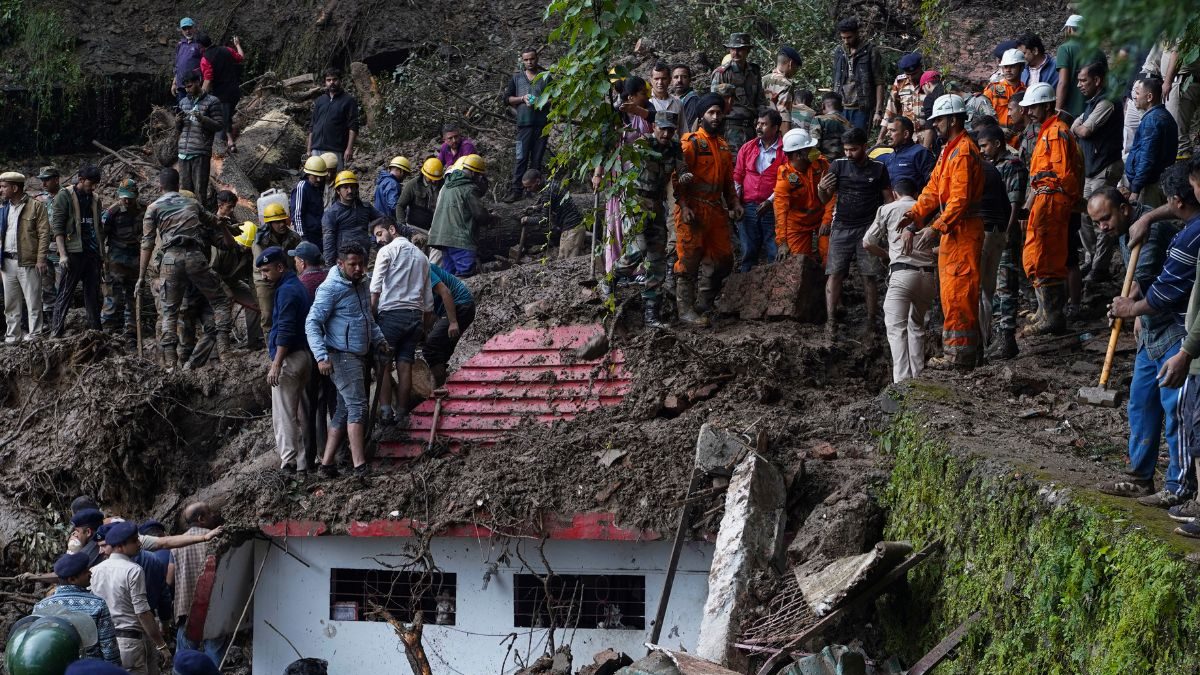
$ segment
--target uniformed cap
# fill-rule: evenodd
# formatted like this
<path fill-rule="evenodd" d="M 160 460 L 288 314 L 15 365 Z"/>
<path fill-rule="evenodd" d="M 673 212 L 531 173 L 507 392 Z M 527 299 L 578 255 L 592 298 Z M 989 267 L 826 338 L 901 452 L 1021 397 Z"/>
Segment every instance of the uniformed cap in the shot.
<path fill-rule="evenodd" d="M 72 516 L 71 523 L 73 527 L 88 527 L 93 529 L 97 529 L 103 524 L 104 516 L 98 509 L 88 508 L 90 509 L 83 509 L 77 512 Z"/>
<path fill-rule="evenodd" d="M 285 252 L 281 247 L 275 246 L 271 246 L 261 252 L 255 261 L 255 267 L 258 268 L 274 263 L 284 263 L 286 259 Z"/>
<path fill-rule="evenodd" d="M 287 255 L 312 263 L 320 262 L 322 256 L 321 251 L 314 243 L 307 241 L 302 241 L 296 248 L 287 251 Z"/>
<path fill-rule="evenodd" d="M 125 198 L 136 199 L 138 195 L 138 189 L 135 181 L 131 179 L 127 179 L 122 182 L 118 188 L 117 193 L 118 198 Z"/>
<path fill-rule="evenodd" d="M 8 171 L 6 172 L 0 173 L 0 182 L 25 184 L 26 178 L 23 174 L 13 171 Z"/>
<path fill-rule="evenodd" d="M 677 129 L 677 114 L 673 112 L 663 111 L 655 114 L 654 119 L 655 126 L 666 129 L 666 128 Z"/>
<path fill-rule="evenodd" d="M 220 671 L 210 658 L 204 653 L 196 650 L 184 648 L 179 650 L 175 655 L 172 664 L 175 675 L 220 675 Z"/>
<path fill-rule="evenodd" d="M 731 97 L 736 95 L 736 88 L 733 84 L 727 83 L 718 83 L 715 88 L 715 92 L 718 96 L 725 97 Z"/>
<path fill-rule="evenodd" d="M 128 675 L 128 671 L 122 668 L 102 660 L 94 658 L 88 658 L 72 662 L 64 671 L 64 675 Z"/>
<path fill-rule="evenodd" d="M 89 555 L 85 553 L 67 553 L 58 558 L 53 567 L 54 572 L 60 579 L 64 581 L 78 575 L 88 569 L 90 560 Z"/>
<path fill-rule="evenodd" d="M 120 546 L 126 543 L 133 538 L 137 537 L 137 528 L 134 523 L 127 521 L 121 521 L 123 522 L 113 523 L 104 536 L 104 543 L 110 546 Z"/>
<path fill-rule="evenodd" d="M 114 523 L 107 523 L 99 526 L 95 531 L 93 537 L 93 541 L 100 542 L 104 542 L 108 532 L 112 527 Z"/>
<path fill-rule="evenodd" d="M 898 62 L 898 68 L 903 71 L 918 69 L 922 66 L 922 58 L 920 54 L 915 52 L 911 52 L 901 57 Z"/>
<path fill-rule="evenodd" d="M 189 17 L 185 17 L 180 20 L 179 26 L 181 29 L 187 27 L 194 27 L 194 20 Z"/>
<path fill-rule="evenodd" d="M 998 59 L 1002 58 L 1005 53 L 1010 49 L 1018 48 L 1018 40 L 1007 40 L 998 44 L 993 51 L 993 56 Z"/>
<path fill-rule="evenodd" d="M 799 52 L 790 46 L 784 46 L 780 48 L 780 54 L 789 58 L 798 66 L 802 65 L 803 60 Z"/>
<path fill-rule="evenodd" d="M 1002 66 L 1015 65 L 1024 65 L 1027 61 L 1025 55 L 1020 49 L 1014 48 L 1005 51 L 1005 52 L 1001 58 L 1000 65 Z"/>
<path fill-rule="evenodd" d="M 51 178 L 60 177 L 60 172 L 55 166 L 44 166 L 39 171 L 37 178 L 41 180 L 45 180 Z"/>
<path fill-rule="evenodd" d="M 149 519 L 141 523 L 138 530 L 140 534 L 147 534 L 155 528 L 166 530 L 165 526 L 160 522 L 154 519 Z"/>
<path fill-rule="evenodd" d="M 725 46 L 728 48 L 733 48 L 750 47 L 752 46 L 749 34 L 747 33 L 732 33 L 728 41 Z"/>

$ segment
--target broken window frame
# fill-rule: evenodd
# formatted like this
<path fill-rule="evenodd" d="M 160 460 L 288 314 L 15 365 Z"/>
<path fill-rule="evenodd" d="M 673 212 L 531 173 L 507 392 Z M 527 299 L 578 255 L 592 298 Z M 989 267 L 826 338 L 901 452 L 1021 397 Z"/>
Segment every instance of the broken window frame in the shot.
<path fill-rule="evenodd" d="M 409 623 L 413 621 L 417 610 L 421 610 L 425 624 L 436 625 L 456 625 L 457 577 L 455 573 L 432 571 L 395 570 L 371 568 L 331 568 L 329 576 L 329 619 L 335 621 L 381 622 L 386 620 L 385 612 L 401 622 Z M 347 618 L 339 613 L 352 610 L 354 618 Z"/>

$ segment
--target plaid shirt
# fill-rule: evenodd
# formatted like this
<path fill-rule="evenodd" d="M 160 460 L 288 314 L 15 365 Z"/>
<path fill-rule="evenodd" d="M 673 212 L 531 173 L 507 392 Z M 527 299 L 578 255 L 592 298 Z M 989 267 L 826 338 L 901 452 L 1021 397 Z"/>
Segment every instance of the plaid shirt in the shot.
<path fill-rule="evenodd" d="M 115 665 L 121 666 L 120 654 L 116 643 L 114 626 L 108 607 L 103 599 L 85 589 L 69 584 L 59 584 L 53 594 L 35 604 L 32 614 L 41 615 L 43 610 L 50 607 L 61 607 L 90 616 L 96 625 L 98 637 L 98 642 L 85 650 L 85 655 L 90 658 L 98 658 Z"/>
<path fill-rule="evenodd" d="M 175 583 L 174 612 L 177 618 L 189 615 L 199 576 L 203 570 L 208 554 L 208 544 L 201 543 L 172 550 L 172 559 L 175 565 Z M 202 535 L 208 533 L 210 529 L 198 527 L 192 527 L 184 534 L 191 535 Z"/>

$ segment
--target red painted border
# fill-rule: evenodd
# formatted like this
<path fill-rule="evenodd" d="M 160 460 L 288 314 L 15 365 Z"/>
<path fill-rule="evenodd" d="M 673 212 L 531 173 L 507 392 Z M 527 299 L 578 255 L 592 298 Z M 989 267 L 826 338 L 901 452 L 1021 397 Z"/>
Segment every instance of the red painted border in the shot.
<path fill-rule="evenodd" d="M 198 642 L 203 639 L 203 632 L 210 606 L 211 598 L 216 580 L 217 556 L 209 554 L 206 559 L 201 573 L 198 579 L 193 597 L 193 601 L 189 610 L 187 624 L 185 630 L 185 637 L 194 642 Z"/>
<path fill-rule="evenodd" d="M 484 519 L 484 523 L 455 523 L 442 527 L 436 534 L 441 537 L 483 538 L 495 535 L 545 536 L 550 539 L 600 541 L 656 541 L 663 538 L 661 534 L 652 530 L 627 529 L 617 525 L 614 513 L 577 513 L 568 518 L 556 515 L 547 516 L 540 524 L 530 524 L 517 530 L 508 532 L 494 528 Z M 424 523 L 407 517 L 395 519 L 380 519 L 368 521 L 351 521 L 347 526 L 347 535 L 358 537 L 411 537 L 427 527 Z M 261 525 L 261 530 L 271 536 L 318 536 L 329 533 L 326 523 L 313 521 L 283 521 Z"/>

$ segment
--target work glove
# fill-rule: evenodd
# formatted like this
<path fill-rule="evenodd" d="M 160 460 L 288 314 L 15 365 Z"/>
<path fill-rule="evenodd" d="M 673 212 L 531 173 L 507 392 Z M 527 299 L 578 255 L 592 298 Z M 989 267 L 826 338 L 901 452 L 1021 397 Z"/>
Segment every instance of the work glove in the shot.
<path fill-rule="evenodd" d="M 783 261 L 790 257 L 791 255 L 790 247 L 785 243 L 778 245 L 776 261 Z"/>

